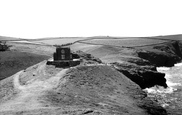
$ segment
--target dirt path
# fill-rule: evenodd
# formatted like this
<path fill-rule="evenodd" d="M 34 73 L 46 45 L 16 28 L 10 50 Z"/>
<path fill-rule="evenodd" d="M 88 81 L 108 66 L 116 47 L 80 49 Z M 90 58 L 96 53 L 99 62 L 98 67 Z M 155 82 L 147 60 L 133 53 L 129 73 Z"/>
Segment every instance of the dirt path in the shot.
<path fill-rule="evenodd" d="M 43 80 L 45 81 L 36 80 L 27 84 L 28 85 L 20 85 L 20 83 L 19 78 L 22 73 L 23 75 L 23 71 L 18 72 L 14 77 L 14 85 L 15 89 L 19 91 L 19 92 L 16 96 L 16 97 L 11 100 L 7 101 L 7 102 L 0 105 L 0 111 L 13 111 L 30 110 L 44 108 L 45 106 L 38 100 L 40 99 L 39 97 L 45 92 L 43 91 L 49 90 L 58 86 L 58 84 L 63 84 L 67 81 L 63 77 L 67 70 L 68 69 L 64 69 L 54 76 L 49 78 L 50 79 Z M 39 68 L 37 68 L 41 70 L 37 70 L 40 76 L 42 73 L 43 75 L 47 74 L 40 68 L 43 68 L 43 66 Z"/>

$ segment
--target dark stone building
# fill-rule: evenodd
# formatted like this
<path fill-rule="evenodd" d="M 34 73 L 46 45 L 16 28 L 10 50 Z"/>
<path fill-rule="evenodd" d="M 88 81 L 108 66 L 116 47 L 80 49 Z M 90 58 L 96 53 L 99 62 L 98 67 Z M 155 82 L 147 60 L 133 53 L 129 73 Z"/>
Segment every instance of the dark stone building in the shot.
<path fill-rule="evenodd" d="M 72 60 L 72 54 L 70 48 L 64 47 L 59 47 L 61 48 L 57 48 L 55 53 L 54 54 L 54 59 L 55 61 L 60 60 Z"/>

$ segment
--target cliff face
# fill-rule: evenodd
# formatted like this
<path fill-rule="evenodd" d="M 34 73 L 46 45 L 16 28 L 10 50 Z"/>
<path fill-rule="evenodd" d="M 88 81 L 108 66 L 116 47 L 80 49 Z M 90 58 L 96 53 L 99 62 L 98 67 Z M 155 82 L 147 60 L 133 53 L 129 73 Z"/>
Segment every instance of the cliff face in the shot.
<path fill-rule="evenodd" d="M 154 52 L 149 52 L 143 51 L 145 52 L 138 52 L 139 57 L 149 61 L 152 65 L 157 66 L 165 66 L 169 67 L 173 66 L 173 65 L 181 60 L 180 57 L 176 56 L 178 55 L 163 53 L 164 52 L 160 53 L 162 52 L 158 53 Z"/>
<path fill-rule="evenodd" d="M 150 62 L 152 65 L 160 67 L 158 66 L 165 66 L 170 67 L 175 65 L 173 64 L 180 62 L 182 57 L 182 52 L 181 54 L 182 50 L 181 51 L 182 47 L 182 46 L 181 42 L 177 41 L 172 41 L 174 42 L 168 43 L 163 45 L 153 46 L 153 49 L 155 49 L 158 51 L 146 51 L 148 50 L 137 51 L 139 57 L 144 59 Z"/>
<path fill-rule="evenodd" d="M 156 68 L 149 66 L 139 66 L 132 64 L 122 64 L 115 62 L 117 63 L 113 63 L 114 67 L 119 71 L 129 78 L 130 79 L 136 83 L 142 88 L 152 87 L 152 86 L 156 85 L 160 85 L 166 87 L 167 87 L 166 80 L 164 77 L 166 75 L 162 73 L 160 73 L 154 70 Z"/>
<path fill-rule="evenodd" d="M 153 87 L 151 86 L 158 85 L 166 87 L 167 87 L 165 76 L 165 74 L 157 72 L 156 67 L 165 66 L 170 67 L 174 65 L 176 63 L 180 62 L 182 57 L 182 43 L 179 41 L 170 41 L 162 44 L 137 47 L 128 48 L 107 46 L 99 46 L 95 47 L 91 46 L 89 50 L 89 45 L 87 48 L 88 50 L 84 52 L 89 53 L 96 57 L 100 58 L 102 62 L 112 64 L 115 68 L 126 76 L 137 84 L 142 88 Z M 80 46 L 82 44 L 76 44 Z M 82 50 L 81 48 L 78 50 Z"/>
<path fill-rule="evenodd" d="M 119 67 L 120 69 L 118 70 L 122 72 L 133 81 L 139 85 L 140 85 L 141 88 L 151 87 L 155 85 L 159 85 L 162 86 L 167 87 L 165 76 L 165 74 L 157 72 L 154 68 L 162 66 L 165 66 L 170 67 L 175 65 L 173 64 L 180 62 L 182 58 L 182 46 L 181 42 L 177 41 L 173 41 L 165 44 L 161 44 L 159 45 L 146 47 L 141 50 L 142 49 L 137 49 L 137 54 L 140 58 L 145 60 L 146 62 L 140 65 L 136 63 L 134 63 L 138 66 L 125 66 Z M 146 64 L 147 61 L 150 64 Z M 118 65 L 117 63 L 116 65 Z"/>

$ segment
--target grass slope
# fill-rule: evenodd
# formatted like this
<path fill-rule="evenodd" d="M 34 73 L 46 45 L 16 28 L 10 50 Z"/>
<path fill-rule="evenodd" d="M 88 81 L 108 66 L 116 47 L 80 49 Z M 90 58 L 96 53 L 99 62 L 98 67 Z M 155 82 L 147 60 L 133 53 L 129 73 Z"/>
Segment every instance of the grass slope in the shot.
<path fill-rule="evenodd" d="M 0 36 L 0 40 L 5 40 L 9 41 L 16 40 L 14 41 L 18 40 L 17 41 L 22 39 L 18 38 L 12 37 Z"/>
<path fill-rule="evenodd" d="M 49 58 L 48 56 L 41 55 L 30 53 L 15 51 L 6 51 L 4 52 L 0 52 L 0 80 L 1 80 L 14 74 L 19 71 L 35 64 L 39 62 Z"/>
<path fill-rule="evenodd" d="M 122 74 L 117 71 L 113 68 L 105 65 L 92 65 L 80 66 L 66 69 L 56 68 L 53 66 L 49 66 L 45 64 L 47 62 L 42 62 L 38 64 L 16 74 L 4 80 L 0 81 L 0 115 L 15 115 L 19 114 L 28 115 L 57 115 L 61 115 L 65 114 L 70 115 L 82 115 L 86 114 L 91 115 L 123 115 L 121 114 L 130 115 L 148 115 L 146 110 L 150 110 L 153 114 L 158 115 L 158 112 L 163 113 L 163 109 L 157 106 L 149 107 L 153 104 L 152 100 L 144 101 L 141 100 L 145 98 L 145 95 L 139 87 L 139 86 L 134 83 Z"/>

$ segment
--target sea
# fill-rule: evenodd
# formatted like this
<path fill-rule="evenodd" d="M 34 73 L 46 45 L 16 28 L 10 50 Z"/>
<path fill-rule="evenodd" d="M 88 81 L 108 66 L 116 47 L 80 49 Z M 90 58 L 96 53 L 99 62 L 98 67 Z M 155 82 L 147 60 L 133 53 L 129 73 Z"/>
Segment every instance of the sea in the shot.
<path fill-rule="evenodd" d="M 147 88 L 143 90 L 146 91 L 148 95 L 148 97 L 151 97 L 153 99 L 163 107 L 166 109 L 168 114 L 171 115 L 182 115 L 182 63 L 178 63 L 171 67 L 157 67 L 157 71 L 163 73 L 165 73 L 165 77 L 167 81 L 166 82 L 168 86 L 169 87 L 165 88 L 160 86 L 155 86 L 151 88 Z"/>

